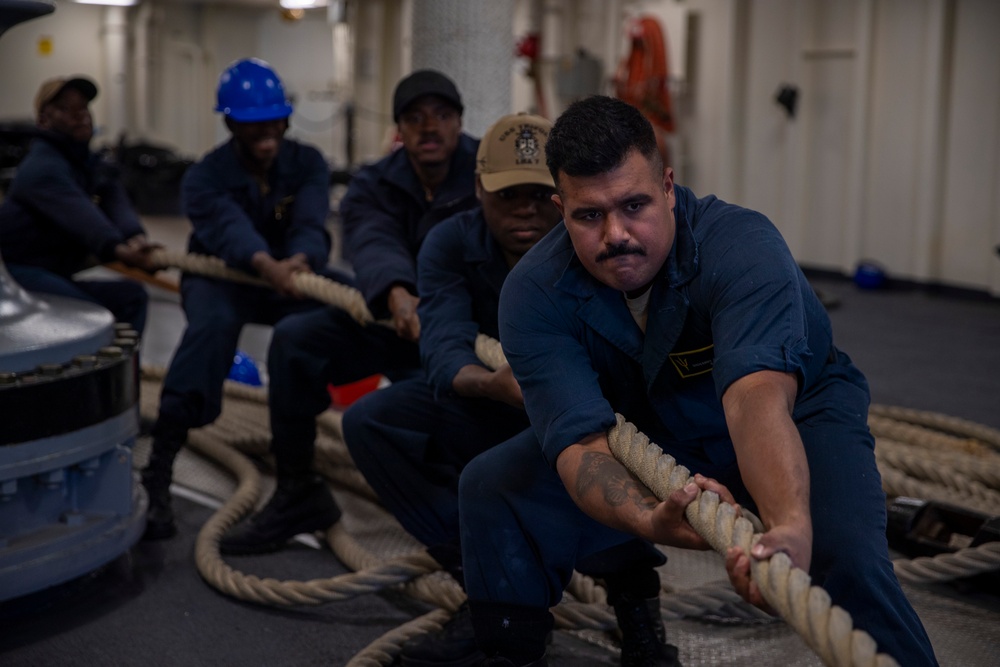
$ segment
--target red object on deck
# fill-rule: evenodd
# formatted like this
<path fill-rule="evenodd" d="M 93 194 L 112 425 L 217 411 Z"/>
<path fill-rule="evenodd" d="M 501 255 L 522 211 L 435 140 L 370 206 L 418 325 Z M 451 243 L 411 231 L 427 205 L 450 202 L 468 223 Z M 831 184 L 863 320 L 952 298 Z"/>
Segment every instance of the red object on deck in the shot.
<path fill-rule="evenodd" d="M 328 385 L 328 392 L 334 407 L 346 408 L 366 394 L 377 389 L 381 381 L 383 376 L 379 374 L 376 374 L 355 382 L 342 385 Z"/>

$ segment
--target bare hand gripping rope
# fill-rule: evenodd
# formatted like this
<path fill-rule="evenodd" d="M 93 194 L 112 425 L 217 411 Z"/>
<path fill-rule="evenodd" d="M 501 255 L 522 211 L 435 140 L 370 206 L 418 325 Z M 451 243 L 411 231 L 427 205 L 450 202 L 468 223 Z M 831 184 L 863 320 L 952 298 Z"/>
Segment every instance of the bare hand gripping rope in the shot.
<path fill-rule="evenodd" d="M 293 280 L 298 291 L 303 295 L 324 303 L 342 308 L 361 324 L 366 324 L 375 322 L 361 293 L 356 289 L 313 273 L 302 272 L 294 275 Z M 187 272 L 260 287 L 269 287 L 267 281 L 230 267 L 220 258 L 203 255 L 172 252 L 162 248 L 151 251 L 152 260 L 158 265 L 165 267 L 175 267 Z"/>
<path fill-rule="evenodd" d="M 767 602 L 790 624 L 827 665 L 844 665 L 885 667 L 898 664 L 890 656 L 876 653 L 876 643 L 865 631 L 853 629 L 849 613 L 833 604 L 824 589 L 811 585 L 809 574 L 793 566 L 786 554 L 778 552 L 765 561 L 751 560 L 752 575 Z M 609 431 L 609 445 L 614 455 L 662 500 L 674 491 L 683 488 L 691 473 L 617 414 L 618 424 Z M 724 554 L 730 546 L 740 547 L 747 553 L 760 537 L 748 519 L 737 516 L 734 506 L 721 502 L 718 495 L 710 491 L 703 491 L 686 509 L 686 517 L 693 527 L 718 552 Z"/>
<path fill-rule="evenodd" d="M 765 561 L 752 560 L 752 575 L 765 599 L 787 621 L 828 666 L 887 667 L 899 664 L 887 654 L 878 654 L 875 642 L 866 632 L 854 629 L 849 612 L 832 605 L 828 594 L 820 587 L 811 586 L 811 579 L 806 572 L 793 566 L 787 555 L 778 552 Z M 691 473 L 618 414 L 617 423 L 607 434 L 612 454 L 661 500 L 665 500 L 673 491 L 684 488 Z M 725 554 L 729 547 L 739 546 L 747 553 L 760 536 L 749 519 L 737 516 L 734 506 L 722 502 L 715 492 L 699 491 L 699 496 L 686 508 L 686 517 L 696 531 L 719 553 Z M 480 333 L 476 342 L 477 355 L 489 365 L 504 359 L 499 344 Z"/>

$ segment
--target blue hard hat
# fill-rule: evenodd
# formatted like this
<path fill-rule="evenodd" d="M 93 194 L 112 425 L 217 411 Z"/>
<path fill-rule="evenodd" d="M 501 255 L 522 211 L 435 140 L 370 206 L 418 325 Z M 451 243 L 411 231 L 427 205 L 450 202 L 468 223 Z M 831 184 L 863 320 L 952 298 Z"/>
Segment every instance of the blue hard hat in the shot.
<path fill-rule="evenodd" d="M 252 357 L 241 350 L 237 350 L 234 355 L 233 363 L 228 374 L 228 379 L 252 386 L 261 386 L 262 383 L 259 370 Z"/>
<path fill-rule="evenodd" d="M 217 103 L 215 110 L 239 122 L 257 122 L 283 119 L 291 115 L 293 109 L 286 98 L 284 89 L 279 77 L 267 63 L 259 59 L 251 58 L 234 62 L 221 75 L 217 92 Z"/>

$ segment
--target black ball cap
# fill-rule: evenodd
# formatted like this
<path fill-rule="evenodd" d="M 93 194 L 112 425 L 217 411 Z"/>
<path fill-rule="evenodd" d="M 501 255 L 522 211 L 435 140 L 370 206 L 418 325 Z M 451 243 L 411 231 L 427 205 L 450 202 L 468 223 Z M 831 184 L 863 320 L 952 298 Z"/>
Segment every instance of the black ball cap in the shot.
<path fill-rule="evenodd" d="M 446 100 L 457 108 L 460 114 L 464 109 L 460 95 L 453 81 L 439 71 L 428 69 L 413 72 L 399 82 L 394 92 L 393 107 L 393 119 L 397 123 L 400 116 L 409 105 L 420 97 L 428 95 L 436 95 Z"/>

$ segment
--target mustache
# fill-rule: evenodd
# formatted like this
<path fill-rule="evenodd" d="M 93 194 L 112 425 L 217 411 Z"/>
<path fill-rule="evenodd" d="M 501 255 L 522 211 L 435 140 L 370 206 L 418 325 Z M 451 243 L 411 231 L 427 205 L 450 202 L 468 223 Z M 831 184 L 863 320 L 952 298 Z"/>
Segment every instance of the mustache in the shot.
<path fill-rule="evenodd" d="M 624 242 L 617 245 L 609 247 L 599 254 L 596 259 L 599 262 L 621 256 L 629 255 L 633 254 L 641 256 L 646 256 L 646 252 L 642 247 L 628 244 L 628 242 Z"/>

